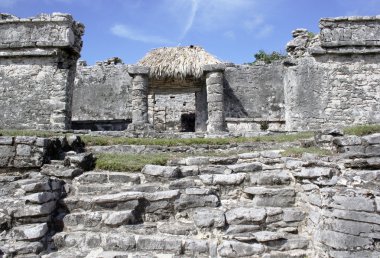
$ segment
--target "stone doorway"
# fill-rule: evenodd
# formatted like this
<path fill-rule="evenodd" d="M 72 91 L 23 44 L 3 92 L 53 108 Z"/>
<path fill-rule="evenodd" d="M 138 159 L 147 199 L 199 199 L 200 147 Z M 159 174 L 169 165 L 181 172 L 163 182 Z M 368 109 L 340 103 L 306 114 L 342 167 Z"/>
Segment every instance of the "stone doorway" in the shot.
<path fill-rule="evenodd" d="M 187 114 L 182 114 L 181 117 L 181 132 L 195 132 L 195 113 L 191 113 Z"/>

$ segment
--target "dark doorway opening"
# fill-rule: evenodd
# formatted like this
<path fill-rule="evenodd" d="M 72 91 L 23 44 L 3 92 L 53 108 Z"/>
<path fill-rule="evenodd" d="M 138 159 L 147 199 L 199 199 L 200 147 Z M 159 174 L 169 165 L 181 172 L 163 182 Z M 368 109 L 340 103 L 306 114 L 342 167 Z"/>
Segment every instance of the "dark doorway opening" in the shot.
<path fill-rule="evenodd" d="M 182 114 L 181 117 L 181 131 L 184 132 L 195 132 L 195 115 L 194 113 L 191 113 L 187 114 Z"/>

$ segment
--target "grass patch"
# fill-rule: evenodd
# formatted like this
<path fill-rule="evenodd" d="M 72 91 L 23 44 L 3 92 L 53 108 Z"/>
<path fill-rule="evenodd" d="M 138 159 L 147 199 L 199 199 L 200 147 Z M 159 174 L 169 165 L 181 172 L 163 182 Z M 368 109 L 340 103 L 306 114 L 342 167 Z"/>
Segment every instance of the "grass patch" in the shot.
<path fill-rule="evenodd" d="M 298 147 L 287 148 L 283 153 L 282 151 L 282 156 L 292 157 L 296 157 L 298 158 L 302 156 L 305 153 L 315 154 L 319 156 L 325 156 L 332 155 L 332 152 L 328 150 L 319 148 L 317 147 L 310 147 L 308 148 Z"/>
<path fill-rule="evenodd" d="M 114 145 L 148 145 L 171 146 L 201 145 L 222 145 L 238 143 L 271 142 L 281 143 L 284 142 L 291 142 L 312 137 L 315 134 L 312 132 L 298 132 L 300 133 L 267 135 L 254 137 L 241 137 L 219 138 L 192 138 L 186 139 L 164 138 L 131 138 L 123 137 L 99 136 L 81 135 L 82 141 L 88 146 L 92 146 L 97 145 L 101 146 Z M 65 133 L 50 131 L 26 130 L 0 130 L 0 135 L 9 136 L 26 136 L 49 137 L 70 135 L 73 133 Z"/>
<path fill-rule="evenodd" d="M 380 124 L 372 124 L 370 125 L 360 125 L 356 126 L 348 127 L 343 130 L 344 132 L 344 134 L 351 135 L 362 136 L 380 132 Z"/>
<path fill-rule="evenodd" d="M 136 172 L 141 170 L 146 164 L 159 165 L 165 165 L 169 159 L 174 158 L 173 154 L 159 153 L 161 154 L 133 154 L 111 153 L 100 153 L 102 154 L 97 154 L 96 169 L 108 170 L 115 171 L 121 171 Z"/>
<path fill-rule="evenodd" d="M 117 145 L 121 144 L 126 145 L 149 145 L 172 146 L 195 145 L 200 145 L 204 144 L 211 145 L 223 145 L 237 143 L 262 142 L 293 142 L 298 140 L 310 138 L 314 135 L 312 132 L 299 132 L 301 133 L 289 134 L 283 134 L 260 136 L 255 137 L 217 138 L 202 138 L 180 139 L 173 139 L 165 138 L 161 139 L 149 138 L 131 138 L 121 137 L 99 136 L 91 136 L 85 135 L 81 137 L 87 146 L 91 146 L 98 145 L 102 146 L 111 145 Z"/>
<path fill-rule="evenodd" d="M 10 130 L 0 129 L 0 136 L 27 136 L 46 137 L 44 138 L 56 136 L 62 136 L 66 134 L 52 131 L 34 130 Z"/>

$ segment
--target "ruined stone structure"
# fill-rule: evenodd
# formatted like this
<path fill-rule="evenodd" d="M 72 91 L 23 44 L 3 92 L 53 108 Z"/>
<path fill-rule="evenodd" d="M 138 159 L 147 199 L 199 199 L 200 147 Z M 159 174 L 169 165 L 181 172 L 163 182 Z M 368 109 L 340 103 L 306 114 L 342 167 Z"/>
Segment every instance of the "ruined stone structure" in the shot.
<path fill-rule="evenodd" d="M 0 111 L 0 128 L 37 129 L 70 129 L 71 119 L 72 95 L 77 61 L 82 45 L 81 37 L 84 29 L 83 25 L 74 21 L 70 15 L 54 13 L 50 15 L 44 15 L 23 19 L 7 14 L 0 14 Z"/>
<path fill-rule="evenodd" d="M 320 129 L 322 127 L 340 127 L 355 124 L 376 123 L 380 121 L 379 113 L 380 69 L 378 64 L 379 54 L 379 37 L 380 19 L 376 17 L 347 17 L 349 18 L 321 19 L 321 34 L 315 36 L 303 29 L 298 29 L 293 32 L 294 39 L 286 45 L 290 57 L 284 61 L 276 61 L 270 64 L 241 65 L 225 64 L 225 68 L 220 70 L 220 77 L 208 70 L 207 66 L 203 68 L 206 73 L 196 81 L 185 79 L 180 83 L 162 78 L 157 80 L 149 79 L 148 94 L 148 121 L 158 131 L 172 130 L 181 131 L 181 115 L 192 114 L 195 118 L 195 131 L 219 132 L 226 131 L 234 132 L 259 131 L 264 128 L 277 131 L 292 131 Z M 218 79 L 220 86 L 223 74 L 223 94 L 208 96 L 215 90 L 205 86 L 210 76 L 214 76 L 213 83 Z M 131 101 L 127 100 L 119 114 L 132 113 Z M 91 80 L 76 84 L 79 92 L 81 88 L 91 88 Z M 126 95 L 132 95 L 128 88 L 131 83 L 125 82 L 123 89 Z M 82 103 L 82 97 L 80 93 L 75 98 Z M 112 82 L 112 73 L 105 77 Z M 74 113 L 81 114 L 83 110 L 74 110 Z M 177 100 L 175 94 L 181 94 Z M 120 74 L 114 78 L 122 78 Z M 106 105 L 107 112 L 111 112 Z M 149 62 L 143 65 L 150 66 Z M 125 74 L 124 80 L 129 76 Z M 110 108 L 116 108 L 111 104 Z"/>
<path fill-rule="evenodd" d="M 166 166 L 147 165 L 139 172 L 90 171 L 93 167 L 92 153 L 83 153 L 83 144 L 79 137 L 73 136 L 47 139 L 34 137 L 0 137 L 0 257 L 32 257 L 38 253 L 44 258 L 89 257 L 256 257 L 276 258 L 281 257 L 331 257 L 335 258 L 380 257 L 379 239 L 380 227 L 379 159 L 380 133 L 362 137 L 352 136 L 334 136 L 340 133 L 335 131 L 317 135 L 315 143 L 335 151 L 336 155 L 321 158 L 313 155 L 305 155 L 301 158 L 286 157 L 281 150 L 258 151 L 220 157 L 199 156 L 171 160 Z M 12 155 L 4 156 L 3 148 L 9 149 Z M 196 145 L 191 148 L 205 148 Z"/>
<path fill-rule="evenodd" d="M 322 19 L 320 23 L 321 34 L 313 39 L 308 36 L 306 31 L 299 30 L 294 32 L 294 40 L 288 44 L 288 50 L 291 56 L 297 57 L 287 64 L 284 83 L 285 95 L 285 111 L 286 129 L 291 130 L 315 129 L 323 127 L 342 126 L 356 124 L 376 123 L 380 122 L 380 70 L 379 63 L 380 53 L 379 42 L 380 17 L 348 17 L 332 19 Z"/>

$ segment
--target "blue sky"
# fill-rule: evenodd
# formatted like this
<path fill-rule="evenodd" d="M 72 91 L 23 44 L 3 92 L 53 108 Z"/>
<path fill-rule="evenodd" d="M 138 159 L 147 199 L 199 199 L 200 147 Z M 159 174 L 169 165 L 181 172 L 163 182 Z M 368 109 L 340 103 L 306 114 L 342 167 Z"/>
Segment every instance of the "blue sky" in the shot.
<path fill-rule="evenodd" d="M 286 43 L 291 39 L 291 31 L 297 28 L 306 28 L 314 32 L 319 32 L 318 24 L 320 17 L 331 17 L 353 15 L 380 15 L 380 0 L 0 0 L 0 12 L 13 14 L 20 17 L 28 17 L 43 13 L 61 12 L 72 14 L 76 20 L 85 24 L 84 46 L 82 50 L 82 58 L 90 64 L 114 56 L 118 56 L 126 63 L 130 64 L 134 63 L 144 56 L 151 49 L 164 46 L 176 46 L 199 45 L 222 60 L 239 64 L 254 61 L 253 55 L 260 49 L 267 51 L 284 51 Z"/>

